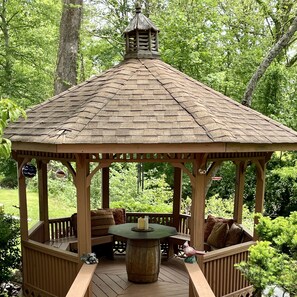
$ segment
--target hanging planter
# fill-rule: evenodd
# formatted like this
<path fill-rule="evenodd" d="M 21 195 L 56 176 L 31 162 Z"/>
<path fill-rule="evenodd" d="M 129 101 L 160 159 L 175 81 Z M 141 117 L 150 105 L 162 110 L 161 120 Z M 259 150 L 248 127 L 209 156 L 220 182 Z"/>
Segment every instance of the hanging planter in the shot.
<path fill-rule="evenodd" d="M 65 178 L 67 175 L 63 170 L 59 169 L 55 172 L 56 177 L 59 178 Z"/>
<path fill-rule="evenodd" d="M 28 163 L 22 167 L 22 172 L 23 176 L 30 178 L 33 178 L 36 174 L 37 171 L 35 166 L 32 164 Z"/>

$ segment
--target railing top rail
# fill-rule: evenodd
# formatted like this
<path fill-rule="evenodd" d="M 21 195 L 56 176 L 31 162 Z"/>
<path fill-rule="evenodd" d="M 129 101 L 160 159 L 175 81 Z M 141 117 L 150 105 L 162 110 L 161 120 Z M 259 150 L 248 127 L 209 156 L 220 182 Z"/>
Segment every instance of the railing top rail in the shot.
<path fill-rule="evenodd" d="M 215 297 L 215 296 L 210 286 L 205 277 L 198 264 L 196 263 L 185 263 L 185 266 L 189 275 L 194 293 L 194 296 L 201 297 Z"/>
<path fill-rule="evenodd" d="M 97 267 L 98 266 L 93 264 L 91 265 L 83 264 L 75 279 L 70 288 L 66 296 L 67 297 L 84 297 L 87 290 L 90 284 L 95 271 Z"/>

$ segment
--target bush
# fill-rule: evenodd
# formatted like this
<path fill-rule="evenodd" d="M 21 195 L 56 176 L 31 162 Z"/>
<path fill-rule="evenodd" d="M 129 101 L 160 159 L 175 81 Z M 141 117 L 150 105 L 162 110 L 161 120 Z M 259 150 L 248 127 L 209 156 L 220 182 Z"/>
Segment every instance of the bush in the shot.
<path fill-rule="evenodd" d="M 19 247 L 20 241 L 20 236 L 19 221 L 15 219 L 10 215 L 6 215 L 0 212 L 0 284 L 6 282 L 10 280 L 14 269 L 18 269 L 20 266 L 20 261 L 21 259 Z"/>
<path fill-rule="evenodd" d="M 251 247 L 249 257 L 247 262 L 243 262 L 238 265 L 237 266 L 252 284 L 256 292 L 260 297 L 264 290 L 264 289 L 278 287 L 292 296 L 297 296 L 297 216 L 297 212 L 293 212 L 288 218 L 279 217 L 274 220 L 259 215 L 259 223 L 256 227 L 256 230 L 259 236 L 262 241 Z M 272 293 L 269 291 L 267 296 L 271 296 Z"/>

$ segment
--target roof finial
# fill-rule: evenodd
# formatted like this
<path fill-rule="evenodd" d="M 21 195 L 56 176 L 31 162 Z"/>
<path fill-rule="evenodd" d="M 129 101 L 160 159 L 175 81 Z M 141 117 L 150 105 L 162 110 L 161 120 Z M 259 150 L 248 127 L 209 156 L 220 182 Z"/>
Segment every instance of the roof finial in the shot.
<path fill-rule="evenodd" d="M 141 7 L 140 2 L 137 1 L 135 4 L 136 13 L 138 14 L 141 13 Z"/>

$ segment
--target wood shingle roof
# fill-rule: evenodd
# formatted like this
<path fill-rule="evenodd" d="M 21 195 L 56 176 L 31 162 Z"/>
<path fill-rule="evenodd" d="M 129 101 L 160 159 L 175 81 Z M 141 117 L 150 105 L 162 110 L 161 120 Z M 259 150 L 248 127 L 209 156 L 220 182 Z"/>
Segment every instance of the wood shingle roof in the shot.
<path fill-rule="evenodd" d="M 297 144 L 297 132 L 249 108 L 244 106 L 191 78 L 158 59 L 127 59 L 115 67 L 76 86 L 27 111 L 27 119 L 22 119 L 12 124 L 6 129 L 5 136 L 13 142 L 30 143 L 61 144 L 196 144 L 219 143 L 252 144 Z"/>

